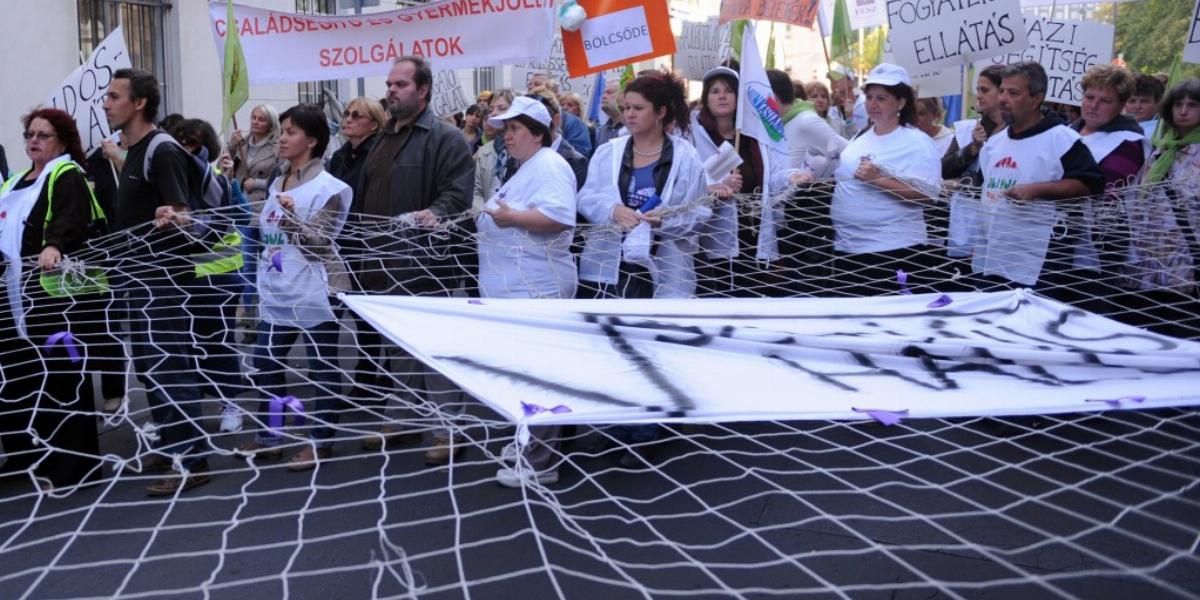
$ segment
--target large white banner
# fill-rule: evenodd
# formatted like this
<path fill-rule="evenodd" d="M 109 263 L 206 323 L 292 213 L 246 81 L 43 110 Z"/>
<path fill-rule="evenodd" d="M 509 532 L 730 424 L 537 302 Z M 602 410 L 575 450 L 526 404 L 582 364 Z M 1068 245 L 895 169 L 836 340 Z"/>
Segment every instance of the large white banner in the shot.
<path fill-rule="evenodd" d="M 731 53 L 730 41 L 731 35 L 731 24 L 719 25 L 717 17 L 711 17 L 707 21 L 701 22 L 683 21 L 681 33 L 677 40 L 674 64 L 686 79 L 700 81 L 706 72 L 730 57 Z"/>
<path fill-rule="evenodd" d="M 1188 26 L 1188 32 L 1183 52 L 1183 61 L 1191 63 L 1200 63 L 1200 0 L 1196 0 Z"/>
<path fill-rule="evenodd" d="M 103 101 L 116 71 L 131 66 L 121 27 L 117 27 L 98 45 L 83 65 L 73 71 L 42 104 L 46 106 L 63 110 L 74 117 L 85 154 L 89 154 L 112 134 L 103 107 Z"/>
<path fill-rule="evenodd" d="M 1002 53 L 1023 50 L 1027 44 L 1020 8 L 1019 0 L 995 0 L 988 2 L 932 2 L 928 0 L 886 0 L 891 48 L 897 63 L 913 74 L 921 74 L 995 56 Z"/>
<path fill-rule="evenodd" d="M 976 62 L 976 73 L 991 64 L 1011 64 L 1028 60 L 1038 62 L 1046 70 L 1049 81 L 1046 97 L 1047 101 L 1080 106 L 1082 101 L 1082 79 L 1087 70 L 1098 64 L 1106 64 L 1111 62 L 1114 36 L 1114 26 L 1107 24 L 1087 21 L 1053 20 L 1025 14 L 1025 25 L 1029 47 L 1022 51 L 1004 54 Z"/>
<path fill-rule="evenodd" d="M 439 70 L 515 63 L 547 56 L 556 26 L 552 0 L 522 0 L 518 2 L 481 2 L 477 0 L 445 0 L 403 10 L 362 15 L 334 16 L 303 15 L 235 5 L 235 15 L 251 84 L 262 84 L 337 79 L 385 75 L 396 57 L 415 54 L 427 58 Z M 225 2 L 210 2 L 211 32 L 223 65 L 226 7 Z"/>
<path fill-rule="evenodd" d="M 912 295 L 849 299 L 521 300 L 363 296 L 342 296 L 348 306 L 386 336 L 515 423 L 715 422 L 747 420 L 907 418 L 1034 414 L 1153 408 L 1200 404 L 1200 343 L 1160 336 L 1035 295 L 1026 290 L 988 294 Z M 470 344 L 446 332 L 470 332 Z"/>

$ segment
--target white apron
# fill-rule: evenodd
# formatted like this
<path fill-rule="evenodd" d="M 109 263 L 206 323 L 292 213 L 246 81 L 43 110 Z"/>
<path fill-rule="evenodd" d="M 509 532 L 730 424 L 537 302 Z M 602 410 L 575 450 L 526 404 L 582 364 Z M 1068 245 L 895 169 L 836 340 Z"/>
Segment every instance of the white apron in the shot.
<path fill-rule="evenodd" d="M 272 186 L 259 218 L 263 248 L 258 264 L 257 274 L 262 318 L 271 324 L 303 328 L 309 328 L 335 319 L 328 295 L 328 274 L 323 260 L 305 256 L 301 248 L 295 245 L 291 235 L 283 230 L 284 212 L 278 201 L 279 194 L 290 196 L 294 201 L 293 213 L 300 222 L 308 222 L 323 208 L 331 197 L 339 196 L 339 212 L 335 223 L 328 233 L 332 237 L 338 233 L 346 221 L 352 196 L 350 188 L 326 172 L 322 172 L 311 180 L 291 190 L 280 192 L 277 185 Z"/>

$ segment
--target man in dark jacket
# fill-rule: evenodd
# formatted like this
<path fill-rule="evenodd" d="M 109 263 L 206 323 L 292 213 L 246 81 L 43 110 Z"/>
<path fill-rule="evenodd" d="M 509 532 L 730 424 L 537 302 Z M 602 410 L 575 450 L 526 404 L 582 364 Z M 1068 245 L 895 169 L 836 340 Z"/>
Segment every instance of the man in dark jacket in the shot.
<path fill-rule="evenodd" d="M 474 165 L 469 146 L 460 131 L 428 110 L 432 87 L 432 71 L 422 57 L 400 57 L 388 73 L 386 107 L 391 116 L 368 155 L 352 211 L 362 214 L 363 256 L 351 258 L 360 287 L 369 293 L 428 295 L 449 295 L 469 276 L 475 252 L 464 213 L 471 207 Z M 405 390 L 422 390 L 447 413 L 462 412 L 462 396 L 450 382 L 407 355 L 398 355 L 401 364 L 391 372 L 401 374 Z M 444 464 L 463 448 L 461 438 L 449 431 L 434 436 L 434 445 L 426 454 L 427 464 Z M 364 448 L 378 448 L 385 438 L 408 442 L 419 441 L 420 433 L 407 433 L 384 426 L 378 437 L 365 440 Z M 419 404 L 423 400 L 415 396 L 401 399 L 405 404 Z M 395 231 L 394 222 L 397 217 L 411 223 Z"/>

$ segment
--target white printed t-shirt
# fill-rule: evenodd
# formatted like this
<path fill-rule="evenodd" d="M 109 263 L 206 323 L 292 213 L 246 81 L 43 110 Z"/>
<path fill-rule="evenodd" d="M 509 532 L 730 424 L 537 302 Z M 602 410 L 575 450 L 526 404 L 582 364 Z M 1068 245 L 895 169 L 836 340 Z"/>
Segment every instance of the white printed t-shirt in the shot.
<path fill-rule="evenodd" d="M 977 224 L 980 229 L 972 267 L 975 272 L 990 276 L 997 276 L 1026 285 L 1034 285 L 1041 274 L 1056 223 L 1060 217 L 1060 202 L 1041 200 L 1019 203 L 1013 202 L 1004 193 L 1014 185 L 1060 181 L 1064 179 L 1078 179 L 1099 190 L 1103 184 L 1103 176 L 1090 153 L 1080 140 L 1080 135 L 1069 127 L 1044 120 L 1014 139 L 1007 128 L 993 135 L 982 148 L 979 159 L 984 180 L 982 188 L 981 211 Z"/>
<path fill-rule="evenodd" d="M 913 127 L 902 126 L 881 137 L 871 128 L 850 142 L 841 154 L 840 163 L 833 175 L 837 181 L 832 200 L 831 216 L 835 230 L 835 250 L 853 254 L 888 251 L 928 243 L 922 203 L 903 199 L 865 182 L 855 179 L 854 174 L 863 158 L 868 158 L 888 176 L 896 177 L 915 188 L 935 195 L 940 184 L 941 159 L 928 135 Z"/>
<path fill-rule="evenodd" d="M 556 233 L 533 233 L 517 227 L 499 227 L 486 211 L 477 216 L 480 294 L 485 297 L 514 298 L 572 298 L 577 285 L 577 272 L 570 249 L 576 212 L 576 178 L 569 164 L 551 148 L 542 148 L 525 162 L 509 180 L 500 187 L 484 207 L 488 211 L 498 208 L 501 199 L 513 210 L 535 210 L 547 218 L 572 228 Z"/>

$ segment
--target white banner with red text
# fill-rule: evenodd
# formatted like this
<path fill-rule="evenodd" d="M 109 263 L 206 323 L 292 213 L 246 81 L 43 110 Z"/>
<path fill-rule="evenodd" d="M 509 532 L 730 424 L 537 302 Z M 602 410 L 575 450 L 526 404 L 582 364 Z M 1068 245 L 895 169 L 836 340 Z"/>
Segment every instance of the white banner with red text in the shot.
<path fill-rule="evenodd" d="M 393 61 L 400 56 L 417 55 L 425 57 L 440 70 L 526 62 L 547 57 L 556 29 L 553 0 L 442 0 L 417 7 L 388 12 L 338 16 L 306 15 L 235 5 L 235 18 L 252 85 L 378 76 L 385 75 Z M 222 64 L 227 23 L 225 2 L 210 2 L 211 31 Z"/>

